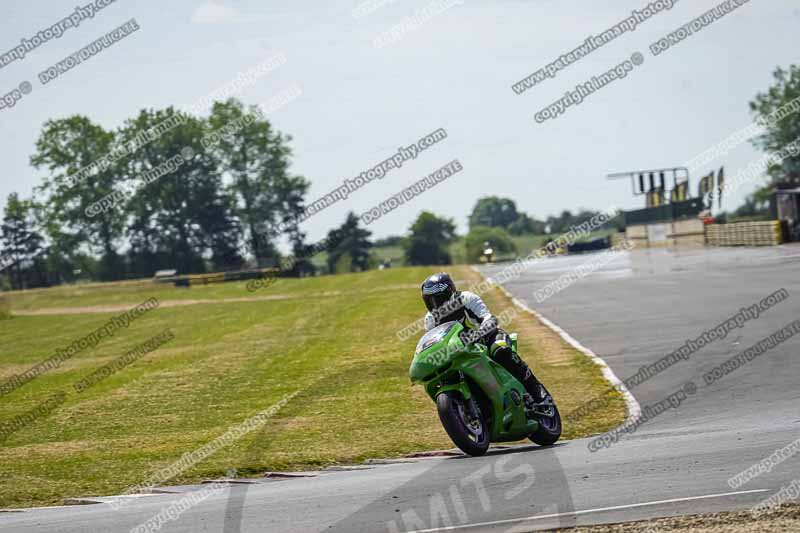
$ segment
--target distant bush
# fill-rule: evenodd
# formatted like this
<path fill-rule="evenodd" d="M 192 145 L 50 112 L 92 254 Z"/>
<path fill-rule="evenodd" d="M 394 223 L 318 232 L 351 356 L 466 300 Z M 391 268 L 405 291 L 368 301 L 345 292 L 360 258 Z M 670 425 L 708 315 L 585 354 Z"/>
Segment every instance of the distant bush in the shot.
<path fill-rule="evenodd" d="M 510 236 L 504 229 L 497 227 L 491 227 L 479 226 L 472 229 L 465 239 L 465 248 L 467 261 L 472 262 L 477 262 L 482 255 L 485 248 L 485 243 L 488 242 L 490 247 L 493 249 L 495 257 L 505 254 L 512 254 L 517 252 L 516 245 Z"/>
<path fill-rule="evenodd" d="M 408 238 L 402 241 L 406 263 L 410 265 L 447 265 L 452 263 L 452 258 L 447 249 L 448 245 L 454 241 L 456 228 L 454 220 L 439 217 L 430 212 L 423 211 L 412 225 Z"/>

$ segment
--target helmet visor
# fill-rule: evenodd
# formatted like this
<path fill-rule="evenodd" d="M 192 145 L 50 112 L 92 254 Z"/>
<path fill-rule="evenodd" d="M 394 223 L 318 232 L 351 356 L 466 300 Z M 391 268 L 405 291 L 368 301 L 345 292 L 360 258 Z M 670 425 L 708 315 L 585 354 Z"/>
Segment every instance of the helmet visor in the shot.
<path fill-rule="evenodd" d="M 451 291 L 443 291 L 435 294 L 423 295 L 423 299 L 425 304 L 428 311 L 431 312 L 441 307 L 450 299 L 451 295 Z"/>

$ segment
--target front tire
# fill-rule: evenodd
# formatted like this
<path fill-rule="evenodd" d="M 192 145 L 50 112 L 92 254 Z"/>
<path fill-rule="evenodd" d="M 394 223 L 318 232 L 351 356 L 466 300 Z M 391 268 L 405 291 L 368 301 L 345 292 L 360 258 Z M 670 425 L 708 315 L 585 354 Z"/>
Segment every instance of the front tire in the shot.
<path fill-rule="evenodd" d="M 441 423 L 455 445 L 465 453 L 472 456 L 481 456 L 485 454 L 490 444 L 488 427 L 485 416 L 478 409 L 477 416 L 470 416 L 467 404 L 460 394 L 454 391 L 445 391 L 437 396 L 436 401 L 437 409 Z"/>
<path fill-rule="evenodd" d="M 544 407 L 537 407 L 535 417 L 539 425 L 536 431 L 529 436 L 529 439 L 540 446 L 550 446 L 560 439 L 562 429 L 562 425 L 559 411 L 552 397 L 543 385 L 541 385 L 544 390 L 546 401 Z"/>

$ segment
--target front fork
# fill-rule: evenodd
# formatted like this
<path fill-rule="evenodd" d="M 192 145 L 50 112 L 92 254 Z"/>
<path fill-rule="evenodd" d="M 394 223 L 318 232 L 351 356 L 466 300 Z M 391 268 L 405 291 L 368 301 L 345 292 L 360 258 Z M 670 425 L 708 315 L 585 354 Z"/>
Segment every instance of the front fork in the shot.
<path fill-rule="evenodd" d="M 482 420 L 482 414 L 476 398 L 472 393 L 470 389 L 464 373 L 459 370 L 458 375 L 459 381 L 442 386 L 439 390 L 439 393 L 450 390 L 459 392 L 464 399 L 464 404 L 466 409 L 466 413 L 471 422 L 475 420 Z"/>
<path fill-rule="evenodd" d="M 466 390 L 470 392 L 469 398 L 465 397 L 465 403 L 471 424 L 478 420 L 479 424 L 483 419 L 476 397 L 472 395 L 469 389 L 469 385 L 462 370 L 458 372 L 460 382 Z"/>

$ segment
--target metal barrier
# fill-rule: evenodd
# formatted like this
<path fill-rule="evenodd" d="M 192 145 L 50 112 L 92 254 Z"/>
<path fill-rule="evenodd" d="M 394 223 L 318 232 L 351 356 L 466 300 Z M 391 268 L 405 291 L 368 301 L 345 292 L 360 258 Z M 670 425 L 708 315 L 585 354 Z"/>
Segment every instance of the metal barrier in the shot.
<path fill-rule="evenodd" d="M 233 281 L 242 281 L 256 279 L 264 279 L 277 277 L 280 271 L 277 267 L 274 267 L 256 270 L 250 270 L 223 272 L 177 276 L 161 276 L 152 280 L 157 283 L 172 283 L 177 287 L 187 287 L 195 285 L 205 285 Z"/>

